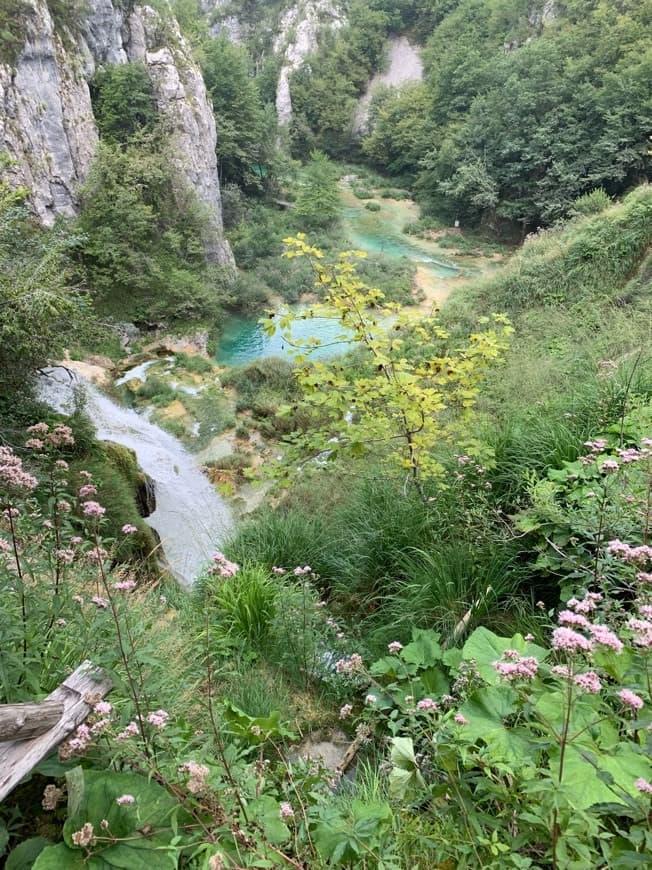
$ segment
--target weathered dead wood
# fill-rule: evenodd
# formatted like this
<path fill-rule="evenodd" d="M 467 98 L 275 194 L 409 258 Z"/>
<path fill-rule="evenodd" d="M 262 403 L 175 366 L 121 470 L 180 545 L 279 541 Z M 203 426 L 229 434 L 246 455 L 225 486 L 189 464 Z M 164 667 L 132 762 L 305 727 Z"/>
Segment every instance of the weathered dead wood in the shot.
<path fill-rule="evenodd" d="M 0 743 L 0 802 L 4 799 L 23 778 L 42 760 L 80 725 L 88 715 L 94 703 L 107 694 L 111 687 L 111 681 L 98 669 L 92 663 L 87 661 L 65 680 L 45 701 L 63 705 L 63 711 L 57 722 L 45 733 L 30 740 L 14 740 L 10 742 Z"/>
<path fill-rule="evenodd" d="M 28 740 L 44 733 L 52 728 L 59 720 L 63 714 L 64 708 L 63 702 L 54 700 L 45 700 L 37 703 L 26 703 L 10 705 L 0 705 L 0 742 Z"/>

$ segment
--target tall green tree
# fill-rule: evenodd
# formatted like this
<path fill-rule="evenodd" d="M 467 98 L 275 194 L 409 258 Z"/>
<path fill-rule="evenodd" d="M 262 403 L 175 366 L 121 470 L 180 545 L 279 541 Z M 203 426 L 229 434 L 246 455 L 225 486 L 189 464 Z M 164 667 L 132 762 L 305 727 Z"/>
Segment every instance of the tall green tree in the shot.
<path fill-rule="evenodd" d="M 209 41 L 204 47 L 202 66 L 203 75 L 212 100 L 218 134 L 217 151 L 221 181 L 235 183 L 244 188 L 260 189 L 269 167 L 262 165 L 268 156 L 268 149 L 264 144 L 264 139 L 270 135 L 273 143 L 276 133 L 270 131 L 268 120 L 264 113 L 257 86 L 252 73 L 249 57 L 245 49 L 232 43 L 226 38 L 219 37 Z"/>
<path fill-rule="evenodd" d="M 206 217 L 192 190 L 181 185 L 169 147 L 156 136 L 149 135 L 123 146 L 101 143 L 97 157 L 82 192 L 82 210 L 78 224 L 85 237 L 81 252 L 88 283 L 101 309 L 132 319 L 186 318 L 216 314 L 226 282 L 218 267 L 207 266 L 202 240 Z"/>
<path fill-rule="evenodd" d="M 94 77 L 91 89 L 94 113 L 100 136 L 107 142 L 125 144 L 139 132 L 153 131 L 158 119 L 158 112 L 151 80 L 144 65 L 140 63 L 131 63 L 122 65 L 111 65 L 100 69 Z"/>
<path fill-rule="evenodd" d="M 301 185 L 297 198 L 295 213 L 300 222 L 310 228 L 323 228 L 334 222 L 341 210 L 341 203 L 337 181 L 338 175 L 335 168 L 329 159 L 323 152 L 313 151 L 309 161 L 305 168 Z"/>

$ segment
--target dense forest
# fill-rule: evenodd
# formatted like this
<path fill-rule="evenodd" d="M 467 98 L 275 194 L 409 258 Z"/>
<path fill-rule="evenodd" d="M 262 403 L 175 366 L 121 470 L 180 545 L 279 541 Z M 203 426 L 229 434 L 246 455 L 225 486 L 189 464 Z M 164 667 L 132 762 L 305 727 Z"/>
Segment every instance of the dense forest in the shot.
<path fill-rule="evenodd" d="M 155 0 L 146 8 L 126 0 L 80 2 L 0 0 L 0 282 L 0 861 L 10 870 L 77 868 L 350 868 L 356 870 L 645 868 L 652 853 L 652 190 L 649 185 L 652 126 L 651 0 L 353 0 L 337 2 Z M 44 701 L 84 662 L 99 689 L 74 700 L 80 715 L 16 778 L 10 762 L 40 738 L 8 742 L 4 715 L 23 716 L 21 704 Z M 371 88 L 400 38 L 424 68 L 421 78 Z M 51 73 L 39 104 L 26 97 L 33 58 Z M 69 203 L 62 174 L 79 157 L 69 143 L 89 129 Z M 47 153 L 37 149 L 57 122 L 69 137 Z M 44 209 L 42 177 L 56 194 Z"/>

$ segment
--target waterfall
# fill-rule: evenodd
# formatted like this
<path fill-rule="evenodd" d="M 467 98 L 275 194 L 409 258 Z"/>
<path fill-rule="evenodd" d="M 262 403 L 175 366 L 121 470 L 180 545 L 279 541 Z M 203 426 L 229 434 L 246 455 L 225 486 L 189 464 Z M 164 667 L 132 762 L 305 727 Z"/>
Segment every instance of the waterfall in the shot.
<path fill-rule="evenodd" d="M 191 585 L 213 553 L 224 541 L 233 524 L 229 508 L 199 469 L 194 458 L 176 439 L 133 410 L 119 406 L 78 375 L 61 367 L 45 369 L 40 381 L 40 398 L 56 410 L 68 414 L 74 406 L 76 390 L 83 390 L 85 397 L 85 410 L 95 425 L 98 439 L 116 442 L 135 451 L 140 468 L 154 481 L 156 510 L 145 520 L 159 535 L 165 557 L 173 574 L 184 585 Z"/>

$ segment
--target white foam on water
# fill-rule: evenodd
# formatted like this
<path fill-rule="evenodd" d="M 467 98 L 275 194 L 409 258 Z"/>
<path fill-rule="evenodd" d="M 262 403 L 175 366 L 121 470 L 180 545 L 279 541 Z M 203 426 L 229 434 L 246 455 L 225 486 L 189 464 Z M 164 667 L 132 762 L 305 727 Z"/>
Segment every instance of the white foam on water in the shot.
<path fill-rule="evenodd" d="M 95 425 L 98 439 L 116 442 L 135 451 L 139 466 L 155 482 L 156 510 L 146 521 L 158 532 L 166 559 L 175 577 L 184 585 L 191 585 L 211 558 L 213 552 L 220 547 L 232 528 L 232 517 L 228 505 L 216 492 L 197 465 L 195 459 L 178 440 L 133 410 L 119 406 L 82 378 L 62 367 L 44 370 L 39 389 L 41 398 L 59 412 L 70 413 L 74 406 L 76 389 L 82 389 L 86 398 L 85 410 Z"/>

